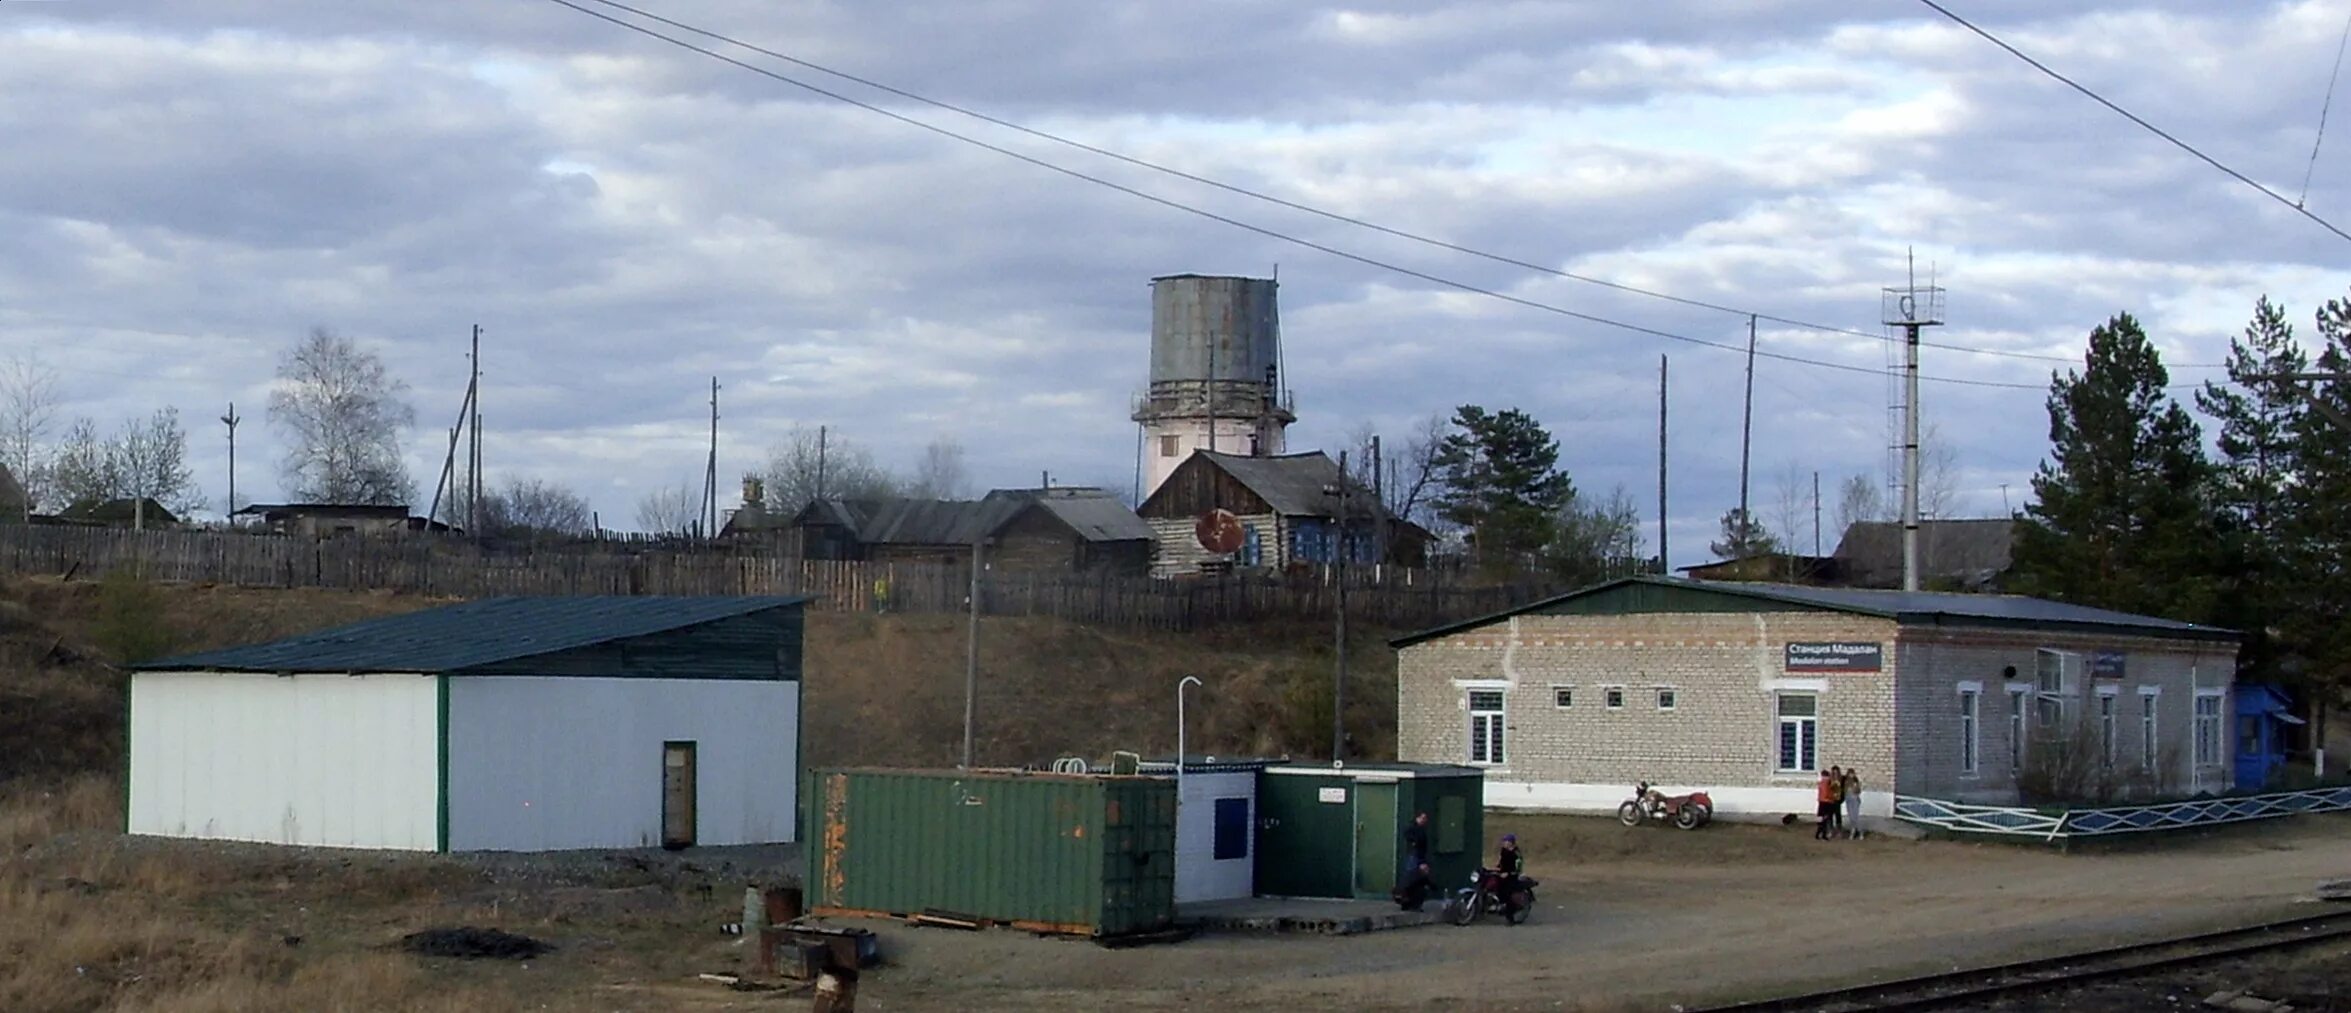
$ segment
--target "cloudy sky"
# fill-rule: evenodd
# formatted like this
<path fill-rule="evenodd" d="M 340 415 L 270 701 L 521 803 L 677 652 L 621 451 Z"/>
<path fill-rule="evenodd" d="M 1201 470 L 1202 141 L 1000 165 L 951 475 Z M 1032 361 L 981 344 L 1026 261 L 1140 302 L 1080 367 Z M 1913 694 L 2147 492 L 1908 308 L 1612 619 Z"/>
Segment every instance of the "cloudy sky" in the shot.
<path fill-rule="evenodd" d="M 646 490 L 701 476 L 709 378 L 724 384 L 720 469 L 728 485 L 794 426 L 824 424 L 902 467 L 940 435 L 961 439 L 978 484 L 1133 481 L 1131 397 L 1144 383 L 1152 275 L 1279 272 L 1286 354 L 1300 409 L 1292 447 L 1336 449 L 1365 422 L 1399 438 L 1417 419 L 1464 403 L 1522 407 L 1550 426 L 1580 487 L 1631 489 L 1654 525 L 1656 360 L 1672 357 L 1672 556 L 1692 563 L 1737 492 L 1742 355 L 1454 290 L 1082 182 L 627 31 L 549 0 L 468 3 L 58 0 L 0 3 L 0 352 L 36 355 L 62 374 L 70 413 L 112 423 L 169 404 L 188 418 L 199 479 L 216 500 L 227 486 L 222 409 L 241 410 L 239 493 L 274 497 L 279 443 L 263 412 L 276 359 L 314 325 L 356 336 L 411 386 L 410 468 L 428 488 L 463 391 L 468 329 L 485 327 L 485 454 L 492 479 L 535 476 L 577 487 L 612 527 L 628 527 Z M 2173 364 L 2215 363 L 2261 293 L 2285 301 L 2298 321 L 2346 288 L 2344 243 L 1907 0 L 1400 2 L 1041 0 L 641 0 L 646 9 L 816 63 L 1194 174 L 1536 264 L 1752 311 L 1880 333 L 1880 288 L 1905 279 L 1906 251 L 1950 293 L 1941 343 L 2046 356 L 2078 356 L 2087 330 L 2118 310 L 2139 313 Z M 2350 2 L 1951 0 L 1959 12 L 2288 196 L 2300 194 Z M 1271 231 L 1561 309 L 1737 346 L 1747 320 L 1434 249 L 1056 145 L 735 48 L 729 55 L 1030 156 Z M 1861 367 L 1853 371 L 1765 358 L 1755 372 L 1754 497 L 1762 514 L 1783 474 L 1878 472 L 1889 436 L 1883 341 L 1764 323 L 1763 350 Z M 1925 383 L 1927 415 L 1956 453 L 1959 514 L 1999 513 L 2045 452 L 2047 360 L 1928 348 L 1928 376 L 2031 385 L 2022 389 Z M 2351 136 L 2328 136 L 2307 186 L 2313 212 L 2351 221 Z"/>

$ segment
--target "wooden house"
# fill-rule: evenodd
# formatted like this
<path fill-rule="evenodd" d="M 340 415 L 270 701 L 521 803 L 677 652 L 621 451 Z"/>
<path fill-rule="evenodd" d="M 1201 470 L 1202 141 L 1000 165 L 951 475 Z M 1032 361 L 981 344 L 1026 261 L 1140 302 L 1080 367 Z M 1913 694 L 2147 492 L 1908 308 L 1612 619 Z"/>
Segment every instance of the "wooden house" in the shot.
<path fill-rule="evenodd" d="M 1387 516 L 1371 491 L 1345 478 L 1336 462 L 1319 451 L 1266 457 L 1229 454 L 1200 450 L 1180 464 L 1137 511 L 1151 528 L 1155 552 L 1152 572 L 1165 576 L 1238 568 L 1282 569 L 1339 562 L 1342 543 L 1349 563 L 1418 565 L 1425 556 L 1429 534 L 1414 524 Z M 1242 532 L 1238 551 L 1217 552 L 1202 544 L 1197 531 L 1202 516 L 1220 510 L 1237 516 Z"/>

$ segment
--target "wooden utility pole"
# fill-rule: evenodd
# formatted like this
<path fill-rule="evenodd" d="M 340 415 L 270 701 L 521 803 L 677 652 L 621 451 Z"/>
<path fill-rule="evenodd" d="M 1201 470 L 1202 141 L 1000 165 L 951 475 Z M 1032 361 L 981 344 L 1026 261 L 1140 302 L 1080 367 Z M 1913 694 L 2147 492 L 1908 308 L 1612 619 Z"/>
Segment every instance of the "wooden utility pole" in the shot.
<path fill-rule="evenodd" d="M 1739 507 L 1741 530 L 1738 534 L 1742 544 L 1745 540 L 1745 527 L 1750 521 L 1749 487 L 1754 365 L 1757 336 L 1756 316 L 1750 315 L 1749 336 L 1746 365 L 1739 482 Z M 1743 551 L 1744 544 L 1738 547 Z"/>
<path fill-rule="evenodd" d="M 811 501 L 822 501 L 825 496 L 826 462 L 828 427 L 820 425 L 814 495 Z"/>
<path fill-rule="evenodd" d="M 242 420 L 231 401 L 225 415 L 220 418 L 227 428 L 228 446 L 228 487 L 226 517 L 231 524 L 238 508 L 236 494 L 236 427 Z"/>
<path fill-rule="evenodd" d="M 1339 479 L 1335 550 L 1336 568 L 1336 586 L 1334 703 L 1332 758 L 1335 765 L 1345 760 L 1345 708 L 1348 665 L 1347 649 L 1347 534 L 1349 481 L 1347 468 L 1348 454 L 1342 450 L 1338 462 Z"/>
<path fill-rule="evenodd" d="M 466 531 L 478 544 L 482 539 L 481 523 L 483 519 L 481 466 L 482 462 L 481 429 L 478 392 L 481 372 L 480 355 L 481 326 L 477 324 L 473 328 L 468 405 L 468 436 L 469 442 L 467 478 Z"/>
<path fill-rule="evenodd" d="M 1660 354 L 1658 421 L 1658 490 L 1659 574 L 1671 574 L 1668 538 L 1668 482 L 1667 459 L 1668 360 L 1666 355 Z"/>
<path fill-rule="evenodd" d="M 711 381 L 709 450 L 706 466 L 706 487 L 704 509 L 706 538 L 715 539 L 718 535 L 718 488 L 716 484 L 720 383 L 715 375 Z"/>

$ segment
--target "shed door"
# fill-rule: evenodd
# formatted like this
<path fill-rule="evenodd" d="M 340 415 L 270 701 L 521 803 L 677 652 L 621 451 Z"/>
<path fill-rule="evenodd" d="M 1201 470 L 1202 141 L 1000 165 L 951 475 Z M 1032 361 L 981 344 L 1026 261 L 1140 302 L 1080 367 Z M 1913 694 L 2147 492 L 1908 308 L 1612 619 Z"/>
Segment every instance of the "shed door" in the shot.
<path fill-rule="evenodd" d="M 662 764 L 662 842 L 664 847 L 673 849 L 693 846 L 696 842 L 695 830 L 697 805 L 696 794 L 696 742 L 664 742 Z"/>
<path fill-rule="evenodd" d="M 1355 787 L 1354 825 L 1355 847 L 1354 893 L 1359 897 L 1386 898 L 1397 884 L 1402 865 L 1399 847 L 1398 783 L 1390 782 L 1359 782 Z"/>

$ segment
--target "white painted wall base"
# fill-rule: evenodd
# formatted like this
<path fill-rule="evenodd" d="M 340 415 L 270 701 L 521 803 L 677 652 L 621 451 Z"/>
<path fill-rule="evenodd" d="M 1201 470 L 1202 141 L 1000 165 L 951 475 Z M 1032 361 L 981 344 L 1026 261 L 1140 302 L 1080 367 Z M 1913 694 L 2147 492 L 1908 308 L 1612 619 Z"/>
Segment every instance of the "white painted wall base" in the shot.
<path fill-rule="evenodd" d="M 1619 806 L 1632 797 L 1632 785 L 1600 784 L 1502 782 L 1489 780 L 1485 787 L 1485 805 L 1492 809 L 1591 814 L 1614 814 Z M 1669 795 L 1705 789 L 1713 800 L 1717 817 L 1732 821 L 1759 818 L 1777 819 L 1791 812 L 1809 819 L 1817 810 L 1815 788 L 1807 783 L 1776 787 L 1728 787 L 1656 785 L 1655 789 Z M 1865 790 L 1862 794 L 1862 813 L 1872 817 L 1892 817 L 1894 796 L 1889 792 Z"/>
<path fill-rule="evenodd" d="M 1181 778 L 1177 826 L 1175 901 L 1179 904 L 1252 897 L 1254 890 L 1253 872 L 1256 855 L 1256 772 L 1189 772 Z M 1244 857 L 1219 861 L 1214 858 L 1215 826 L 1215 801 L 1221 798 L 1247 798 L 1251 831 Z"/>

